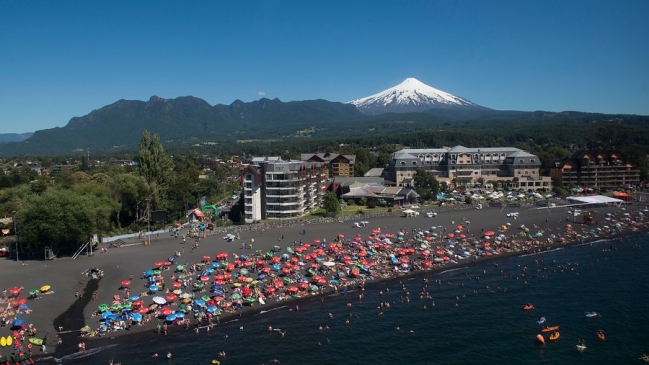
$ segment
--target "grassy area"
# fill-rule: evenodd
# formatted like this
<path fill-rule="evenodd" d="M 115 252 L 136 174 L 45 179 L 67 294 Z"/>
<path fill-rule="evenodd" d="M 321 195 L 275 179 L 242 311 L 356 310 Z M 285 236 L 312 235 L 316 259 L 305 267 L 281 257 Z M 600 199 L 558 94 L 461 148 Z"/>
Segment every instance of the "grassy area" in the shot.
<path fill-rule="evenodd" d="M 392 208 L 386 207 L 381 207 L 369 208 L 365 206 L 351 205 L 353 206 L 346 206 L 344 209 L 344 215 L 346 216 L 353 215 L 359 213 L 359 210 L 362 210 L 364 214 L 377 213 L 381 213 L 386 212 Z M 310 213 L 306 216 L 307 218 L 324 217 L 325 215 L 325 210 L 322 208 L 320 208 Z M 335 216 L 341 216 L 340 210 Z"/>

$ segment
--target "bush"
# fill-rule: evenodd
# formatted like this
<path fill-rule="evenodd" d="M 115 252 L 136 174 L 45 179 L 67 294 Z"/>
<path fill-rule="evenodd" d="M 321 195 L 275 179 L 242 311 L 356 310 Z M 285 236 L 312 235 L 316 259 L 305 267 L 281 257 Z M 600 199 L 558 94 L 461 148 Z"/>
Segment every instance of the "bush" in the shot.
<path fill-rule="evenodd" d="M 364 206 L 366 206 L 368 202 L 368 199 L 365 197 L 364 197 L 359 200 L 359 205 Z"/>
<path fill-rule="evenodd" d="M 363 210 L 364 209 L 358 209 L 356 213 L 356 214 L 360 214 L 361 215 L 365 214 Z"/>
<path fill-rule="evenodd" d="M 376 207 L 377 205 L 376 201 L 374 200 L 370 200 L 369 202 L 368 200 L 367 207 L 371 209 Z"/>

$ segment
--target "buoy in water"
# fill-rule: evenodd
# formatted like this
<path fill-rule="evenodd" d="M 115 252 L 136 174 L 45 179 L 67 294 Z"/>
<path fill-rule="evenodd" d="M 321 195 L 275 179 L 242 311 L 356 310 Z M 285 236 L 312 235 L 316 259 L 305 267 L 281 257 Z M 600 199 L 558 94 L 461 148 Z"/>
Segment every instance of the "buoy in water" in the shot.
<path fill-rule="evenodd" d="M 545 340 L 543 336 L 540 334 L 539 333 L 536 337 L 536 342 L 540 344 L 545 344 Z"/>

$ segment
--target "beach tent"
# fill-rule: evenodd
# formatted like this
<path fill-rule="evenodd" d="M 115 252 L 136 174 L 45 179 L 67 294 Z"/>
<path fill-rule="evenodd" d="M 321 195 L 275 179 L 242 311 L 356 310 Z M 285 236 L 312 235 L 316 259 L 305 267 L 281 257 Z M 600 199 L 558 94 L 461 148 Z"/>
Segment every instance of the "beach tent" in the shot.
<path fill-rule="evenodd" d="M 594 196 L 575 196 L 567 197 L 567 200 L 580 204 L 593 204 L 591 205 L 600 204 L 620 204 L 625 202 L 620 199 L 613 198 L 600 195 L 596 195 Z"/>

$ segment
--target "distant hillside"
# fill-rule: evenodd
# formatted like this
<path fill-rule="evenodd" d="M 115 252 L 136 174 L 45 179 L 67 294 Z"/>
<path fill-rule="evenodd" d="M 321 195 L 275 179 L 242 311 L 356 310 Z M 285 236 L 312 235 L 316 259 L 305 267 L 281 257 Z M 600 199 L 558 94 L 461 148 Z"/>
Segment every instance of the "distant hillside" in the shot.
<path fill-rule="evenodd" d="M 247 103 L 238 100 L 229 105 L 211 106 L 204 100 L 190 96 L 168 99 L 153 96 L 147 101 L 122 100 L 93 111 L 85 116 L 72 118 L 65 127 L 38 131 L 24 141 L 0 143 L 0 156 L 69 154 L 89 150 L 93 152 L 135 151 L 144 129 L 159 134 L 165 146 L 179 150 L 200 143 L 223 144 L 248 143 L 245 149 L 252 151 L 274 141 L 321 139 L 336 138 L 342 141 L 354 138 L 392 136 L 411 134 L 432 137 L 417 143 L 435 145 L 435 133 L 455 134 L 453 138 L 444 140 L 449 143 L 468 144 L 466 140 L 488 133 L 492 134 L 491 140 L 482 139 L 475 142 L 493 146 L 502 145 L 507 142 L 498 136 L 504 133 L 516 133 L 516 141 L 558 142 L 556 136 L 562 136 L 561 141 L 570 141 L 571 136 L 589 134 L 601 124 L 624 124 L 636 127 L 637 133 L 632 136 L 634 143 L 644 144 L 644 133 L 649 125 L 649 117 L 633 115 L 612 115 L 576 112 L 535 112 L 501 111 L 478 107 L 434 108 L 419 112 L 370 115 L 361 113 L 354 105 L 318 100 L 283 102 L 277 99 L 262 99 Z"/>
<path fill-rule="evenodd" d="M 96 110 L 85 116 L 72 118 L 65 127 L 38 131 L 30 138 L 22 142 L 0 145 L 0 154 L 44 154 L 69 153 L 78 150 L 90 149 L 96 151 L 104 151 L 119 148 L 132 148 L 136 146 L 144 130 L 159 134 L 164 143 L 194 143 L 203 141 L 222 142 L 237 140 L 280 138 L 304 129 L 339 121 L 362 117 L 361 113 L 352 105 L 321 100 L 298 101 L 285 103 L 277 99 L 272 100 L 264 99 L 247 103 L 238 100 L 229 105 L 210 106 L 205 100 L 189 96 L 172 99 L 165 99 L 154 96 L 148 101 L 121 100 Z"/>
<path fill-rule="evenodd" d="M 34 133 L 30 132 L 28 133 L 0 133 L 0 143 L 13 142 L 17 142 L 22 141 L 32 136 Z"/>

